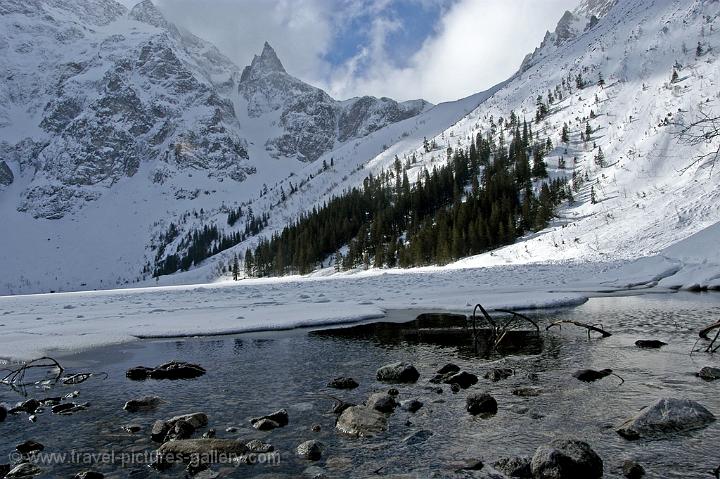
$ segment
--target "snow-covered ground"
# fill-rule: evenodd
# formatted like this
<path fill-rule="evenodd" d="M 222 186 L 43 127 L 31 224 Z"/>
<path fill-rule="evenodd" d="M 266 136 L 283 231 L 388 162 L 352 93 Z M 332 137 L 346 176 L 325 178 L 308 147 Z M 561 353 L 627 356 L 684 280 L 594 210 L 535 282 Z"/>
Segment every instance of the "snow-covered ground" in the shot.
<path fill-rule="evenodd" d="M 656 255 L 631 262 L 571 262 L 516 264 L 463 268 L 458 263 L 449 268 L 427 268 L 415 270 L 369 271 L 351 274 L 337 274 L 221 282 L 214 284 L 0 297 L 0 358 L 28 359 L 57 351 L 74 351 L 146 338 L 220 334 L 338 324 L 383 317 L 390 309 L 441 310 L 469 313 L 477 302 L 488 308 L 530 309 L 577 305 L 593 295 L 621 291 L 655 291 L 666 288 L 707 286 L 720 288 L 720 257 L 716 246 L 720 237 L 720 225 L 716 225 Z"/>

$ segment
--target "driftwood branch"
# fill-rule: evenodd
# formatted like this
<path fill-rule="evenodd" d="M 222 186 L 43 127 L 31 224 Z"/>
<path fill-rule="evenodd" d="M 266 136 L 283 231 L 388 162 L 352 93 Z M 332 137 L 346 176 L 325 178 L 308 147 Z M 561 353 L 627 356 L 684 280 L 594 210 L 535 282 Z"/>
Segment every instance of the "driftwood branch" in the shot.
<path fill-rule="evenodd" d="M 50 357 L 43 357 L 27 362 L 20 367 L 11 371 L 4 377 L 0 381 L 1 384 L 9 385 L 15 387 L 21 387 L 38 383 L 38 381 L 25 382 L 25 376 L 28 371 L 32 369 L 48 368 L 52 369 L 56 369 L 56 374 L 49 380 L 54 383 L 58 381 L 64 372 L 64 368 L 54 359 Z"/>
<path fill-rule="evenodd" d="M 613 335 L 600 327 L 598 327 L 595 325 L 591 325 L 571 320 L 560 320 L 552 323 L 546 327 L 546 331 L 551 329 L 552 327 L 557 326 L 561 328 L 563 324 L 570 324 L 587 329 L 588 339 L 590 339 L 590 333 L 595 332 L 601 334 L 603 338 L 607 338 Z"/>
<path fill-rule="evenodd" d="M 699 333 L 699 339 L 697 340 L 704 339 L 710 342 L 703 352 L 713 353 L 717 352 L 720 348 L 720 322 L 717 322 L 703 329 Z M 711 340 L 710 333 L 715 330 L 716 330 L 714 337 Z M 693 349 L 694 351 L 695 346 L 694 344 Z"/>

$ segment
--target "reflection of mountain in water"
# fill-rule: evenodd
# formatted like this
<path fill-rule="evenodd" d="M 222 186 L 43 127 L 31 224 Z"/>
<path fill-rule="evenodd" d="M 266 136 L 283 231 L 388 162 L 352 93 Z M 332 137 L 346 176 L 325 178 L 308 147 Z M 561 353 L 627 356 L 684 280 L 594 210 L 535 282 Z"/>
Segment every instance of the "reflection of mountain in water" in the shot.
<path fill-rule="evenodd" d="M 381 346 L 398 346 L 404 344 L 423 344 L 442 347 L 455 348 L 464 356 L 478 356 L 482 357 L 516 355 L 539 355 L 543 349 L 543 338 L 534 330 L 511 330 L 507 332 L 497 348 L 493 349 L 495 338 L 492 330 L 479 324 L 476 331 L 477 341 L 473 341 L 473 325 L 465 315 L 453 314 L 421 314 L 415 320 L 403 323 L 391 322 L 377 322 L 347 327 L 314 331 L 309 334 L 323 338 L 372 341 Z"/>

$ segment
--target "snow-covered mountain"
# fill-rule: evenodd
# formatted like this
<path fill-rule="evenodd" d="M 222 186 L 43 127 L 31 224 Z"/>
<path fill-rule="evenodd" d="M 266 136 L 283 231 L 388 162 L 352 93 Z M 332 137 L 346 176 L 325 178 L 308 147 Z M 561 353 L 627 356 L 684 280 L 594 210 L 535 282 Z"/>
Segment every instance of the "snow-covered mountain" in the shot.
<path fill-rule="evenodd" d="M 0 205 L 4 226 L 0 268 L 3 272 L 0 293 L 75 289 L 123 284 L 141 279 L 154 236 L 169 223 L 182 224 L 184 218 L 201 216 L 198 212 L 249 199 L 264 186 L 292 174 L 327 151 L 398 121 L 415 116 L 432 106 L 423 100 L 401 103 L 385 98 L 363 97 L 341 102 L 289 75 L 269 45 L 242 71 L 212 45 L 169 22 L 150 0 L 142 1 L 130 10 L 114 0 L 0 0 L 0 69 L 4 76 L 0 85 Z"/>
<path fill-rule="evenodd" d="M 546 157 L 550 175 L 571 178 L 576 201 L 560 210 L 560 218 L 548 229 L 493 253 L 460 261 L 455 267 L 536 261 L 630 258 L 654 253 L 720 220 L 718 174 L 696 157 L 717 149 L 717 143 L 691 144 L 677 140 L 678 123 L 689 123 L 703 114 L 718 115 L 717 25 L 720 3 L 712 0 L 586 0 L 565 15 L 509 81 L 466 99 L 431 107 L 423 102 L 402 103 L 365 97 L 341 102 L 287 74 L 269 45 L 241 72 L 211 46 L 167 23 L 148 1 L 128 12 L 112 1 L 17 3 L 0 0 L 2 31 L 3 68 L 25 79 L 2 83 L 0 174 L 0 213 L 7 228 L 0 253 L 1 292 L 22 292 L 104 287 L 150 280 L 147 267 L 187 248 L 190 233 L 213 225 L 225 234 L 241 234 L 251 213 L 269 218 L 261 237 L 273 234 L 303 213 L 391 165 L 396 157 L 418 160 L 410 172 L 412 181 L 423 168 L 446 162 L 446 148 L 466 148 L 473 136 L 498 128 L 512 113 L 531 122 L 536 136 L 550 139 L 554 147 Z M 258 242 L 253 236 L 183 272 L 160 278 L 161 285 L 215 280 L 233 258 Z M 156 116 L 147 124 L 136 125 L 125 101 L 116 103 L 119 95 L 132 91 L 139 109 Z M 76 38 L 65 46 L 29 56 L 35 41 L 57 46 L 59 37 Z M 117 157 L 103 138 L 132 138 Z M 54 111 L 67 126 L 58 133 L 43 126 Z M 65 91 L 83 106 L 65 109 L 55 104 Z M 166 121 L 173 126 L 157 145 L 150 141 Z M 535 123 L 538 97 L 548 105 L 548 113 Z M 228 225 L 228 212 L 241 206 L 242 214 L 236 224 Z M 189 107 L 163 100 L 164 88 L 182 93 L 167 95 Z M 194 93 L 182 94 L 185 82 L 201 85 Z M 425 137 L 438 145 L 429 153 L 422 145 Z M 68 147 L 77 154 L 52 161 Z M 89 67 L 116 58 L 112 68 Z M 112 89 L 112 74 L 119 76 L 120 91 Z M 103 132 L 102 127 L 118 123 L 117 132 Z M 148 67 L 143 69 L 141 51 L 148 51 Z M 158 95 L 159 113 L 147 95 Z M 567 143 L 561 138 L 564 124 L 570 133 Z M 130 70 L 115 71 L 124 63 Z M 593 132 L 585 138 L 588 122 Z"/>
<path fill-rule="evenodd" d="M 708 0 L 584 0 L 574 11 L 565 13 L 535 52 L 527 56 L 515 76 L 483 94 L 465 100 L 464 107 L 479 104 L 460 119 L 441 116 L 449 109 L 461 110 L 463 102 L 439 106 L 411 120 L 387 127 L 362 141 L 332 152 L 342 162 L 333 172 L 305 176 L 301 193 L 282 200 L 281 184 L 250 204 L 255 211 L 270 211 L 269 225 L 262 235 L 271 235 L 301 213 L 360 183 L 368 174 L 391 168 L 395 157 L 417 159 L 410 181 L 425 167 L 446 162 L 446 148 L 466 148 L 477 134 L 497 130 L 513 114 L 530 122 L 537 137 L 550 139 L 554 147 L 545 157 L 551 177 L 567 176 L 574 190 L 574 203 L 564 206 L 550 228 L 497 251 L 457 262 L 451 268 L 540 261 L 628 259 L 660 253 L 664 248 L 720 220 L 720 183 L 710 157 L 698 162 L 698 157 L 718 150 L 718 139 L 691 144 L 677 136 L 682 127 L 704 115 L 720 116 L 716 83 L 720 77 L 717 63 L 719 2 Z M 251 239 L 191 270 L 161 280 L 169 284 L 215 279 L 234 254 L 241 254 L 257 240 Z M 549 107 L 546 115 L 536 122 L 538 98 Z M 423 137 L 439 145 L 436 151 L 425 152 Z M 356 167 L 348 171 L 346 158 L 353 158 Z M 568 142 L 561 139 L 564 124 L 568 131 Z M 316 274 L 334 274 L 333 267 Z M 585 138 L 589 122 L 592 133 Z"/>

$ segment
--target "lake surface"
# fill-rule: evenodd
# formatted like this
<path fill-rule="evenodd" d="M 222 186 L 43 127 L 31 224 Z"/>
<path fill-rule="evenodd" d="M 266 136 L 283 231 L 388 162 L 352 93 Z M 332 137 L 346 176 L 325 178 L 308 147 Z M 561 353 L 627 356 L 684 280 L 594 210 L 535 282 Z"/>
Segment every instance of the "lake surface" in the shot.
<path fill-rule="evenodd" d="M 474 477 L 469 473 L 455 474 L 458 462 L 480 459 L 489 464 L 504 456 L 531 455 L 537 447 L 556 437 L 569 436 L 587 441 L 604 460 L 606 477 L 622 477 L 619 468 L 626 458 L 643 464 L 650 478 L 712 478 L 711 470 L 719 466 L 720 424 L 669 439 L 628 442 L 615 433 L 614 427 L 659 397 L 693 398 L 720 416 L 720 382 L 706 383 L 693 375 L 704 366 L 720 366 L 720 357 L 702 353 L 689 354 L 700 329 L 720 319 L 720 294 L 679 294 L 595 298 L 574 309 L 528 313 L 540 323 L 541 335 L 527 347 L 510 348 L 500 353 L 478 354 L 462 340 L 445 341 L 432 334 L 400 338 L 393 326 L 384 326 L 381 334 L 369 327 L 320 334 L 305 330 L 143 342 L 97 350 L 62 359 L 69 372 L 107 371 L 106 381 L 95 378 L 76 386 L 57 386 L 48 391 L 28 390 L 28 397 L 58 396 L 79 390 L 78 402 L 90 402 L 90 409 L 66 417 L 43 412 L 34 424 L 24 415 L 10 416 L 0 427 L 0 463 L 5 463 L 17 444 L 29 439 L 44 443 L 45 452 L 116 453 L 153 450 L 157 446 L 148 438 L 152 422 L 179 414 L 205 412 L 218 437 L 251 439 L 258 438 L 273 444 L 280 454 L 279 464 L 212 468 L 223 477 L 300 477 L 308 466 L 321 466 L 329 477 Z M 376 382 L 375 371 L 382 365 L 400 360 L 412 362 L 422 375 L 416 384 L 397 386 L 401 399 L 417 398 L 425 404 L 415 415 L 398 409 L 389 419 L 389 431 L 371 439 L 346 438 L 335 431 L 330 394 L 358 404 L 372 393 L 392 387 Z M 209 370 L 205 376 L 189 381 L 129 381 L 123 373 L 134 365 L 153 366 L 172 359 L 197 363 Z M 79 471 L 94 469 L 114 478 L 138 477 L 185 477 L 180 467 L 162 473 L 137 465 L 64 463 L 44 467 L 44 477 L 71 477 Z M 477 385 L 454 394 L 446 384 L 441 394 L 430 390 L 428 380 L 448 361 L 481 378 Z M 473 391 L 488 391 L 498 400 L 499 412 L 489 419 L 473 418 L 464 409 L 466 396 Z M 284 407 L 290 414 L 289 426 L 261 433 L 250 427 L 249 418 L 270 413 Z M 602 324 L 612 337 L 588 340 L 585 330 L 571 326 L 545 331 L 547 323 L 561 319 Z M 165 401 L 156 411 L 131 414 L 121 409 L 125 401 L 147 395 L 159 395 Z M 295 446 L 308 439 L 319 439 L 327 448 L 322 459 L 313 463 L 295 457 Z M 574 379 L 571 373 L 580 368 L 612 369 L 625 380 L 623 384 L 613 375 L 590 385 Z M 326 388 L 329 380 L 342 375 L 354 377 L 361 385 L 350 392 Z M 514 377 L 494 383 L 481 377 L 493 367 L 508 367 L 516 370 Z M 659 350 L 642 350 L 633 345 L 637 339 L 659 339 L 670 344 Z M 540 396 L 524 398 L 511 394 L 516 387 L 541 387 Z M 6 387 L 0 390 L 0 403 L 13 404 L 24 398 Z M 418 312 L 392 312 L 391 321 L 413 321 Z M 136 434 L 125 433 L 120 426 L 137 423 L 144 429 Z M 422 430 L 433 432 L 417 442 L 402 439 Z M 320 425 L 320 432 L 312 432 L 312 425 Z"/>

